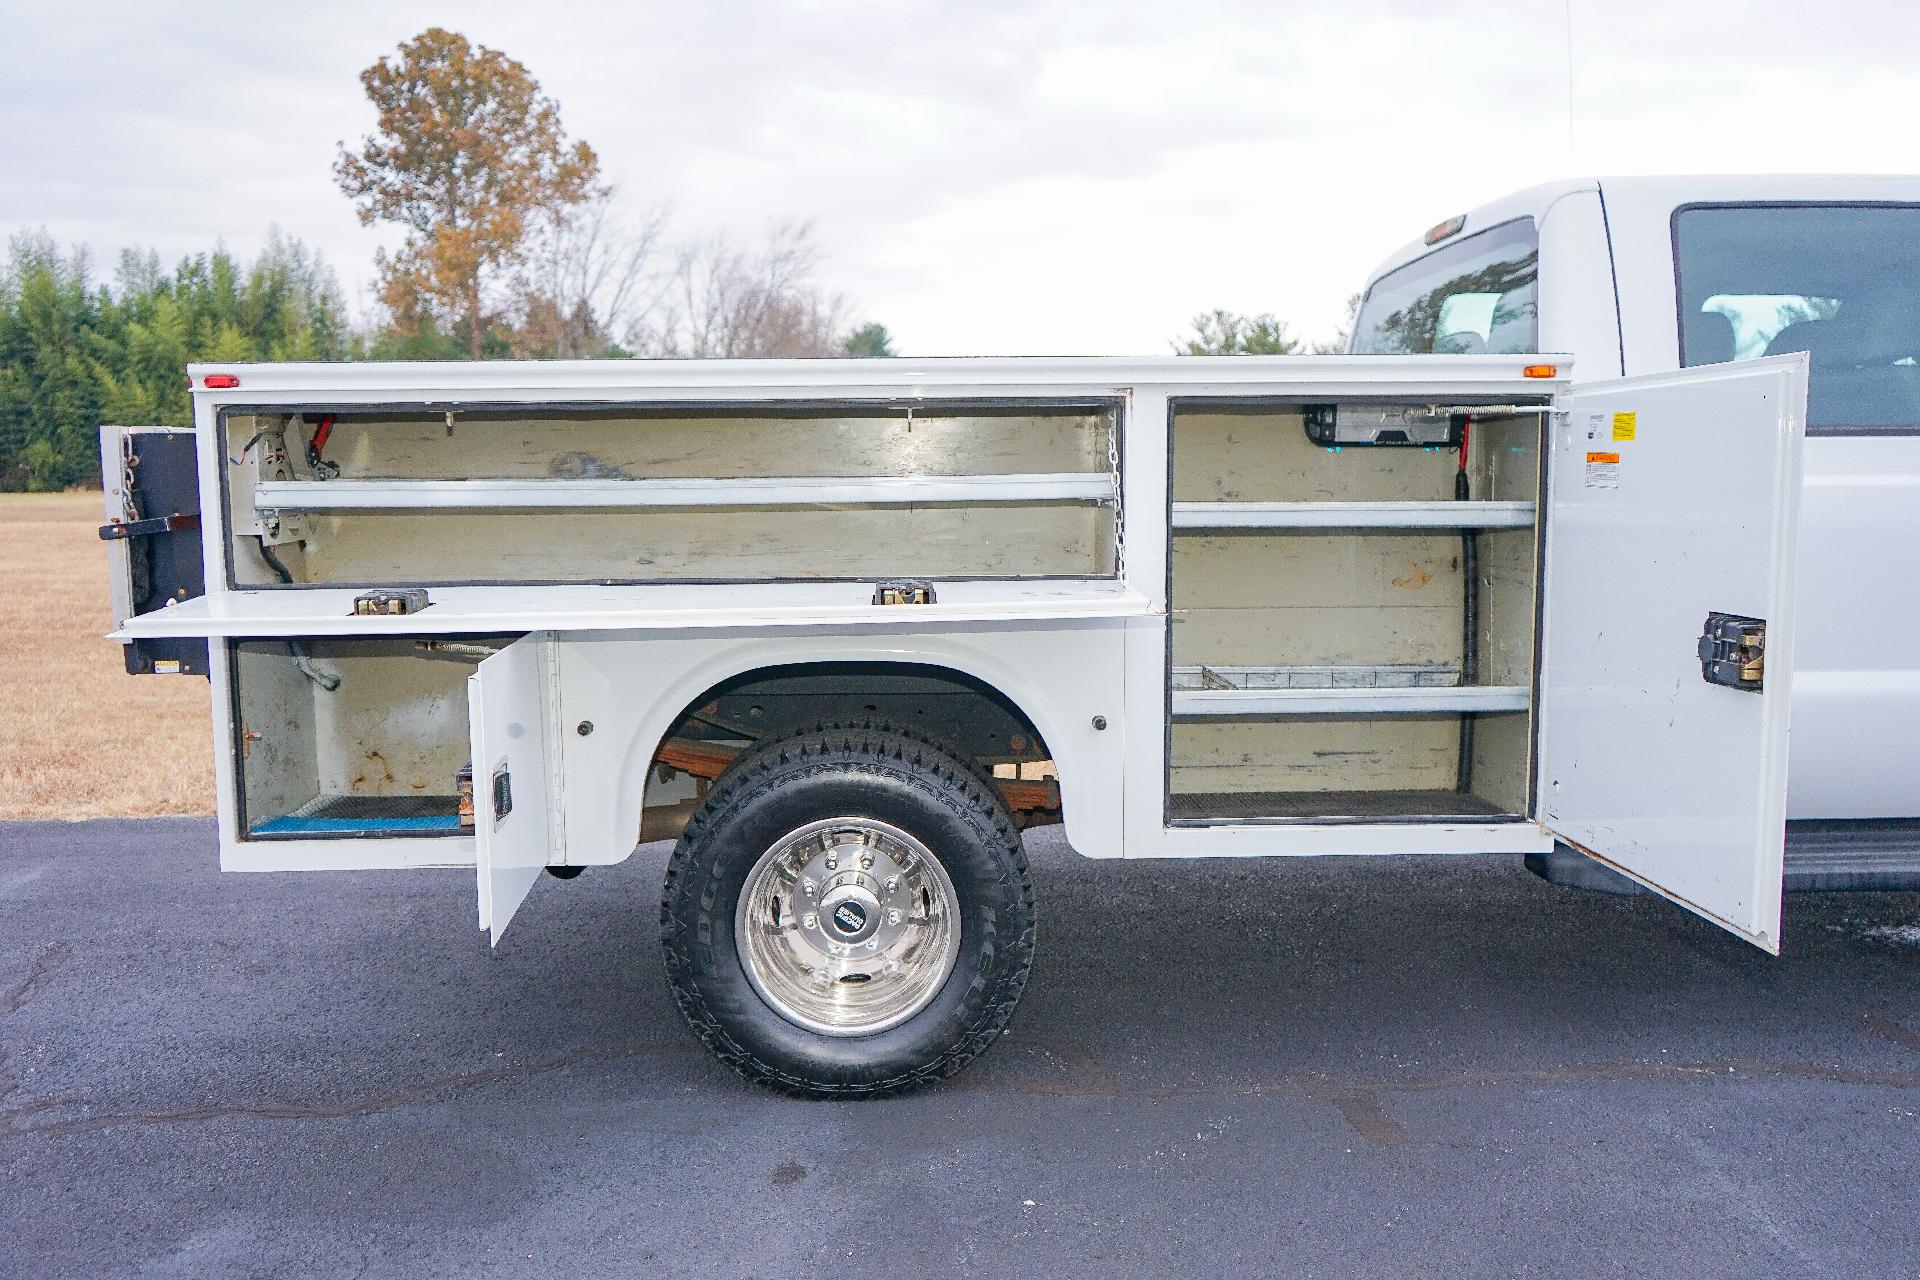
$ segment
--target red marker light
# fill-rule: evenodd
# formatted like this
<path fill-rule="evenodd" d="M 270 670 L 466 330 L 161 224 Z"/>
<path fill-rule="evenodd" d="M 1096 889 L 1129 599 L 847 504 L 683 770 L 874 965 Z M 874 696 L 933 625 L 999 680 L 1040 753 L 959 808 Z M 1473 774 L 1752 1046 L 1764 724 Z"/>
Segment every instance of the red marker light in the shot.
<path fill-rule="evenodd" d="M 240 387 L 240 380 L 238 376 L 230 373 L 216 373 L 203 376 L 203 386 L 208 389 L 234 389 Z"/>

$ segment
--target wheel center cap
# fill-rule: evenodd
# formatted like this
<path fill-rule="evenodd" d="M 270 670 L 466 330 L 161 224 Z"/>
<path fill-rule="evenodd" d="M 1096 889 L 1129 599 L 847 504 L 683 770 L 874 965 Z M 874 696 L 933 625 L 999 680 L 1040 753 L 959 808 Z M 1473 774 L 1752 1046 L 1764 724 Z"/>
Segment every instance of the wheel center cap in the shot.
<path fill-rule="evenodd" d="M 819 912 L 819 931 L 833 942 L 850 945 L 866 941 L 878 929 L 882 915 L 878 899 L 861 884 L 847 884 L 830 890 L 822 899 Z"/>

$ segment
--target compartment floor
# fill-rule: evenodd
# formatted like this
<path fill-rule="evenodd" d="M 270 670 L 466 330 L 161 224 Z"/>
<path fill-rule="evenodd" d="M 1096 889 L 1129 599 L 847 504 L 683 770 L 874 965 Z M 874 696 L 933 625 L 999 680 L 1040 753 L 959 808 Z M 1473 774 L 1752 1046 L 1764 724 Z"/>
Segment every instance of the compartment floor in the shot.
<path fill-rule="evenodd" d="M 418 796 L 386 797 L 354 796 L 320 796 L 290 814 L 251 825 L 252 834 L 312 833 L 316 834 L 380 831 L 459 831 L 458 796 Z"/>
<path fill-rule="evenodd" d="M 1478 817 L 1509 816 L 1503 809 L 1475 795 L 1446 790 L 1411 790 L 1203 793 L 1175 794 L 1170 799 L 1170 816 L 1173 822 L 1238 821 L 1274 818 L 1297 819 L 1378 819 Z"/>

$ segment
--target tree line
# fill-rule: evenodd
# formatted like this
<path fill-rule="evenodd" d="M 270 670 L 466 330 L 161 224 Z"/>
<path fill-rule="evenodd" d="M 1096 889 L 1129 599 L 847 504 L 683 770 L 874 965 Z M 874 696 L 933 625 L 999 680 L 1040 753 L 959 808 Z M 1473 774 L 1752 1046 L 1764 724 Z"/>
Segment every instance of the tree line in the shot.
<path fill-rule="evenodd" d="M 165 267 L 153 250 L 125 249 L 106 278 L 82 247 L 62 247 L 44 231 L 15 234 L 0 267 L 0 489 L 55 489 L 99 483 L 98 424 L 188 425 L 192 409 L 183 366 L 190 362 L 402 359 L 891 356 L 891 335 L 817 280 L 819 253 L 807 222 L 781 222 L 752 243 L 727 232 L 684 233 L 661 208 L 634 210 L 602 176 L 592 146 L 566 135 L 558 109 L 521 62 L 433 27 L 366 69 L 361 77 L 377 126 L 355 145 L 340 145 L 332 173 L 364 224 L 399 227 L 401 245 L 376 257 L 378 310 L 356 322 L 335 275 L 315 251 L 274 229 L 250 261 L 217 246 Z M 1199 317 L 1173 349 L 1192 354 L 1292 353 L 1303 347 L 1276 318 L 1215 311 Z"/>

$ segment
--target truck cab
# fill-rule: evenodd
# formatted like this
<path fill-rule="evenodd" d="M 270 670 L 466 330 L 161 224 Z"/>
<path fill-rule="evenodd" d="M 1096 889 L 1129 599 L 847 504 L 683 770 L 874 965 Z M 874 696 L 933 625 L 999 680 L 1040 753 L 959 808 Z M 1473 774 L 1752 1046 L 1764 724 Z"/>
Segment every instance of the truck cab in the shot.
<path fill-rule="evenodd" d="M 1920 536 L 1920 177 L 1824 176 L 1578 178 L 1531 188 L 1441 222 L 1384 261 L 1365 286 L 1349 347 L 1354 354 L 1572 352 L 1582 380 L 1651 374 L 1805 351 L 1811 362 L 1801 525 L 1789 791 L 1789 886 L 1804 888 L 1911 888 L 1920 862 L 1920 771 L 1913 768 L 1914 724 L 1920 722 L 1920 603 L 1903 568 L 1890 579 L 1884 569 Z"/>

